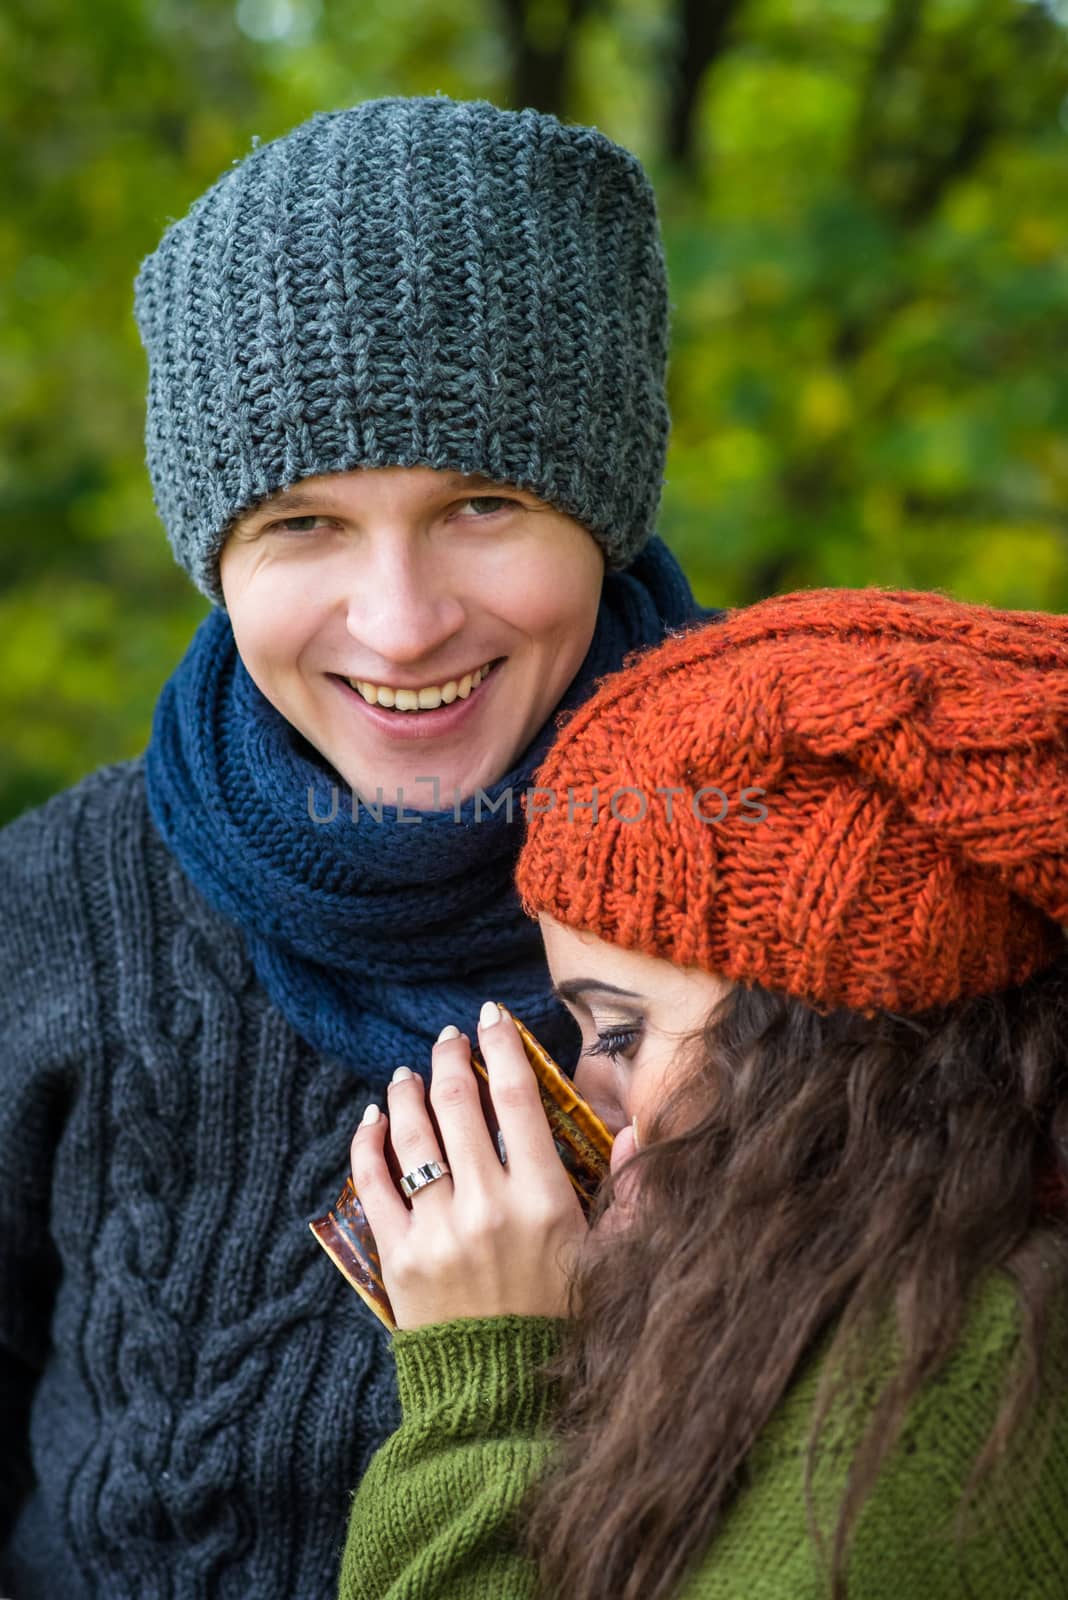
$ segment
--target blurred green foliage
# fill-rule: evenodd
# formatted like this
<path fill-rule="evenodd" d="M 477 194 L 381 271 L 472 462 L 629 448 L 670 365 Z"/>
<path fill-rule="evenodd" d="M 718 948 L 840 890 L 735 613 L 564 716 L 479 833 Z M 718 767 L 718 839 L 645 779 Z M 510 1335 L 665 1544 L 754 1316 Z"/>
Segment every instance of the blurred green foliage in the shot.
<path fill-rule="evenodd" d="M 10 0 L 0 17 L 0 157 L 9 199 L 0 214 L 0 710 L 4 728 L 0 820 L 100 765 L 143 748 L 156 694 L 206 607 L 171 560 L 151 502 L 140 442 L 145 369 L 131 314 L 132 276 L 163 230 L 231 162 L 313 112 L 385 93 L 445 92 L 515 104 L 517 84 L 543 84 L 569 118 L 595 123 L 642 155 L 660 194 L 675 304 L 671 391 L 675 425 L 661 528 L 706 600 L 738 604 L 794 585 L 874 583 L 945 588 L 961 596 L 1016 607 L 1068 609 L 1068 183 L 1068 9 L 1063 0 L 405 0 L 401 0 Z"/>

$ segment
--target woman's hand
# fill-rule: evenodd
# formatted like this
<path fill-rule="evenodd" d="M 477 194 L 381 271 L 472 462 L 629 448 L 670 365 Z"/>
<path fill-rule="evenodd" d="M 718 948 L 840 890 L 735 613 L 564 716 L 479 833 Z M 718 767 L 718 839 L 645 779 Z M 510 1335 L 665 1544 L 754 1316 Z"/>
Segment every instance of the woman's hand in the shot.
<path fill-rule="evenodd" d="M 503 1167 L 484 1117 L 466 1037 L 447 1027 L 433 1049 L 430 1101 L 441 1135 L 440 1144 L 426 1107 L 423 1081 L 415 1074 L 393 1081 L 388 1090 L 389 1119 L 370 1106 L 350 1146 L 353 1180 L 378 1246 L 384 1282 L 400 1329 L 455 1319 L 509 1314 L 566 1316 L 571 1263 L 587 1228 L 581 1206 L 557 1154 L 533 1072 L 511 1019 L 488 1001 L 479 1020 L 479 1042 L 488 1073 L 491 1097 L 508 1157 Z M 387 1133 L 402 1174 L 432 1160 L 447 1166 L 450 1173 L 415 1192 L 407 1204 L 396 1187 L 386 1162 Z"/>

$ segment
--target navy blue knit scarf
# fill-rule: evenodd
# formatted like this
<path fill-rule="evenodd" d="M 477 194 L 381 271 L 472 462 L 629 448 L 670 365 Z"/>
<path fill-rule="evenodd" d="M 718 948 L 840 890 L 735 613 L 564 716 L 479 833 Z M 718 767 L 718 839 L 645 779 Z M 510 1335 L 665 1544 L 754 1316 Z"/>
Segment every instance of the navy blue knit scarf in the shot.
<path fill-rule="evenodd" d="M 268 994 L 297 1032 L 317 1050 L 347 1064 L 374 1087 L 383 1086 L 400 1062 L 426 1071 L 430 1043 L 451 1020 L 473 1037 L 480 1002 L 489 997 L 506 1001 L 554 1052 L 566 1053 L 570 1026 L 551 997 L 538 929 L 520 910 L 511 879 L 524 825 L 518 797 L 528 786 L 554 735 L 556 715 L 588 699 L 597 679 L 621 666 L 624 656 L 703 616 L 673 555 L 656 538 L 625 573 L 606 575 L 594 638 L 575 680 L 514 769 L 489 788 L 477 822 L 474 796 L 454 809 L 421 814 L 421 822 L 399 821 L 396 808 L 381 807 L 381 822 L 361 808 L 354 824 L 351 792 L 336 772 L 267 701 L 242 666 L 228 616 L 218 609 L 207 616 L 159 698 L 146 759 L 147 798 L 157 829 L 189 877 L 214 907 L 244 930 L 252 962 Z M 509 788 L 516 798 L 512 818 L 490 808 Z"/>

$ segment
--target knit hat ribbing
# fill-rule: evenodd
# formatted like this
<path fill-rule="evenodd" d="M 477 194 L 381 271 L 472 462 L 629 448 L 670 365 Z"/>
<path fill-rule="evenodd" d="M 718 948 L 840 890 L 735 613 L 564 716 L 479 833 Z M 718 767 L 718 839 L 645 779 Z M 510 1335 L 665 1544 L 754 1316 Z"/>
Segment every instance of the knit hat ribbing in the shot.
<path fill-rule="evenodd" d="M 661 646 L 606 682 L 562 731 L 535 781 L 556 797 L 553 809 L 532 816 L 516 877 L 525 908 L 628 948 L 792 994 L 819 1009 L 890 1010 L 907 1014 L 1018 984 L 1058 955 L 1068 917 L 1068 618 L 969 605 L 935 594 L 825 590 L 773 598 Z M 724 802 L 693 798 L 712 785 L 730 802 L 724 819 L 713 822 Z M 608 797 L 626 785 L 647 801 L 641 821 L 637 798 L 619 795 L 613 816 Z M 749 786 L 764 790 L 758 801 L 741 799 Z"/>
<path fill-rule="evenodd" d="M 221 604 L 217 556 L 234 516 L 300 478 L 368 466 L 423 465 L 476 474 L 529 489 L 590 529 L 613 567 L 626 567 L 654 530 L 669 425 L 664 390 L 667 338 L 666 280 L 653 193 L 637 159 L 592 128 L 564 126 L 552 116 L 436 97 L 382 99 L 312 118 L 282 138 L 258 147 L 215 182 L 142 264 L 135 288 L 135 315 L 149 359 L 147 457 L 156 503 L 177 558 L 208 597 Z"/>

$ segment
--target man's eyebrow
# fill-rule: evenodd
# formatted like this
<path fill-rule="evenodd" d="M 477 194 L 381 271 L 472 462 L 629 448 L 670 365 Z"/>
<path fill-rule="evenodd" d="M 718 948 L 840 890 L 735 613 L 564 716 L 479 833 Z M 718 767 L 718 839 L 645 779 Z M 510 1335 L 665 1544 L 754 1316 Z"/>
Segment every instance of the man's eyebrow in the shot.
<path fill-rule="evenodd" d="M 564 1001 L 580 999 L 589 992 L 594 991 L 637 1000 L 645 1000 L 644 996 L 609 983 L 591 978 L 578 978 L 553 985 L 552 992 L 558 998 Z"/>
<path fill-rule="evenodd" d="M 249 521 L 283 511 L 300 511 L 313 506 L 321 507 L 332 503 L 332 498 L 328 490 L 310 491 L 298 487 L 281 492 L 260 503 L 245 513 L 240 520 Z"/>
<path fill-rule="evenodd" d="M 243 514 L 238 520 L 238 525 L 245 525 L 281 513 L 298 513 L 330 507 L 336 503 L 328 485 L 313 490 L 296 485 L 277 493 Z M 466 489 L 472 490 L 487 487 L 503 488 L 507 486 L 481 474 L 464 474 L 452 472 L 443 475 L 437 488 L 443 493 Z"/>

